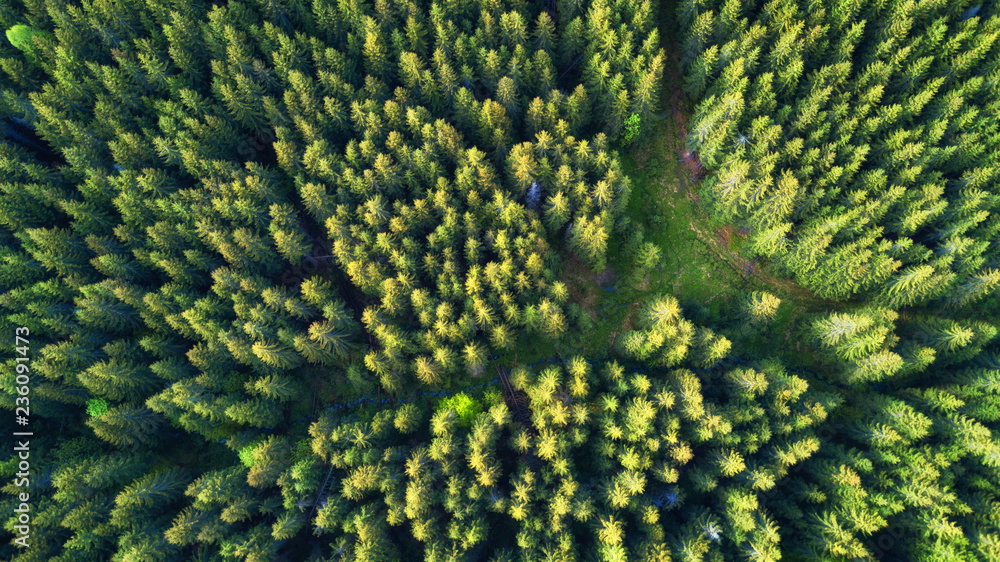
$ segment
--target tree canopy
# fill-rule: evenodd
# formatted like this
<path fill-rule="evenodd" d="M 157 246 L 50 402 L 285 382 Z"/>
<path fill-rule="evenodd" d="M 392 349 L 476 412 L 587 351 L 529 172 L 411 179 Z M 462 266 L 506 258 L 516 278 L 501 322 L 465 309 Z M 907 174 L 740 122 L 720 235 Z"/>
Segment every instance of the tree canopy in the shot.
<path fill-rule="evenodd" d="M 550 0 L 231 0 L 227 2 L 0 0 L 0 318 L 3 409 L 30 420 L 30 472 L 15 451 L 0 457 L 7 540 L 0 558 L 18 562 L 228 560 L 473 561 L 1000 560 L 1000 322 L 1000 128 L 1000 5 L 969 0 Z M 708 245 L 719 262 L 690 278 L 672 231 L 704 240 L 699 224 L 713 228 L 727 244 Z M 704 284 L 730 263 L 742 269 L 741 287 L 695 299 L 682 286 Z M 697 223 L 664 224 L 658 210 L 697 201 Z M 621 293 L 621 321 L 607 330 L 604 294 Z M 681 188 L 653 174 L 676 168 L 693 180 Z M 30 534 L 19 531 L 21 503 L 30 504 Z"/>

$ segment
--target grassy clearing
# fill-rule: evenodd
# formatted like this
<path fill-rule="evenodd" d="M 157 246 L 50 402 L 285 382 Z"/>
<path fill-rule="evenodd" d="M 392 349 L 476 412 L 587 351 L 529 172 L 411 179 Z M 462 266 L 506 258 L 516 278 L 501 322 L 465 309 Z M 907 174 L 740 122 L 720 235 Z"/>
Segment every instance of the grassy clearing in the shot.
<path fill-rule="evenodd" d="M 672 294 L 682 303 L 687 318 L 722 332 L 732 327 L 732 314 L 741 298 L 753 290 L 769 291 L 783 300 L 771 331 L 751 337 L 734 337 L 734 352 L 747 358 L 778 354 L 788 367 L 814 367 L 809 351 L 797 343 L 795 326 L 801 325 L 802 316 L 829 304 L 797 285 L 772 274 L 765 264 L 753 264 L 739 254 L 744 240 L 733 226 L 713 223 L 697 197 L 696 164 L 682 160 L 690 108 L 681 91 L 681 73 L 673 30 L 664 28 L 663 35 L 668 56 L 661 99 L 664 110 L 643 143 L 626 150 L 619 156 L 633 187 L 626 214 L 644 229 L 645 239 L 661 247 L 662 264 L 642 280 L 633 278 L 631 260 L 620 251 L 623 240 L 611 240 L 607 270 L 594 272 L 572 256 L 564 262 L 560 275 L 570 290 L 571 300 L 579 305 L 590 320 L 557 344 L 538 340 L 526 342 L 501 357 L 505 361 L 532 362 L 555 356 L 568 357 L 579 352 L 595 359 L 607 356 L 618 336 L 631 328 L 636 312 L 642 304 L 655 295 Z M 662 21 L 669 21 L 673 2 L 664 2 Z"/>

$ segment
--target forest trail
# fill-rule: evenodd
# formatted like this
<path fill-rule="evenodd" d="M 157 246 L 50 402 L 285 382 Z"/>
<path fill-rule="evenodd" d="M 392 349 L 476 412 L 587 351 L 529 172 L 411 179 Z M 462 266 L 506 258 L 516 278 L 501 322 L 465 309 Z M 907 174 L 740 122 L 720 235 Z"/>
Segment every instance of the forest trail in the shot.
<path fill-rule="evenodd" d="M 640 280 L 629 278 L 632 258 L 621 253 L 618 241 L 611 241 L 608 254 L 609 271 L 592 271 L 571 255 L 562 268 L 560 277 L 569 289 L 571 302 L 576 302 L 593 321 L 590 329 L 559 346 L 537 342 L 519 345 L 511 357 L 518 353 L 523 358 L 541 359 L 558 355 L 567 356 L 578 353 L 596 357 L 608 355 L 619 335 L 631 329 L 638 309 L 651 295 L 673 294 L 694 317 L 701 312 L 716 317 L 749 292 L 756 290 L 771 292 L 787 303 L 788 314 L 775 328 L 776 337 L 789 338 L 797 316 L 837 306 L 834 302 L 819 298 L 797 283 L 772 273 L 767 264 L 745 258 L 738 252 L 746 236 L 735 225 L 714 225 L 698 193 L 699 182 L 706 173 L 696 156 L 686 152 L 688 121 L 693 109 L 682 88 L 681 53 L 677 33 L 669 24 L 676 2 L 662 2 L 660 17 L 661 44 L 666 54 L 660 101 L 662 110 L 641 143 L 620 151 L 623 169 L 633 185 L 627 213 L 633 222 L 642 225 L 646 240 L 654 242 L 662 252 L 662 265 Z"/>
<path fill-rule="evenodd" d="M 651 143 L 635 152 L 637 169 L 642 169 L 651 156 L 650 152 L 659 149 L 665 151 L 664 158 L 673 159 L 680 165 L 673 166 L 674 189 L 663 189 L 660 195 L 666 205 L 676 208 L 676 200 L 683 198 L 691 205 L 693 212 L 686 214 L 687 227 L 708 250 L 745 280 L 744 289 L 754 281 L 762 288 L 793 300 L 798 304 L 811 309 L 833 306 L 837 303 L 814 296 L 812 292 L 793 281 L 775 275 L 763 267 L 740 256 L 737 250 L 741 242 L 731 237 L 736 229 L 731 225 L 714 229 L 709 223 L 709 214 L 702 204 L 698 192 L 698 183 L 707 172 L 696 155 L 687 151 L 688 119 L 692 111 L 683 89 L 683 77 L 680 46 L 676 32 L 670 25 L 677 2 L 665 1 L 661 3 L 660 26 L 663 47 L 666 53 L 661 102 L 665 108 L 657 135 L 663 138 L 664 144 Z"/>

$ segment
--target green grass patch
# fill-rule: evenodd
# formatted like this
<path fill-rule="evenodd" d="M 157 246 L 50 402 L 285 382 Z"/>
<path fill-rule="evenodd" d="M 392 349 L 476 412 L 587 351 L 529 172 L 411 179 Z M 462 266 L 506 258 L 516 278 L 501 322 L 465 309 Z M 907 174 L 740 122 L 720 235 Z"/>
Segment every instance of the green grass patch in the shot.
<path fill-rule="evenodd" d="M 657 123 L 656 132 L 647 142 L 621 155 L 623 168 L 632 183 L 632 192 L 627 208 L 627 216 L 644 231 L 644 241 L 656 243 L 661 252 L 661 263 L 641 279 L 633 275 L 634 257 L 623 253 L 624 240 L 616 239 L 609 244 L 609 269 L 603 272 L 592 271 L 577 260 L 569 259 L 564 264 L 561 277 L 570 290 L 572 302 L 577 302 L 592 319 L 587 333 L 571 334 L 562 353 L 581 351 L 589 357 L 600 358 L 609 353 L 616 338 L 629 328 L 639 307 L 654 295 L 671 294 L 678 298 L 685 307 L 688 316 L 706 316 L 723 311 L 735 297 L 750 289 L 746 280 L 699 237 L 699 233 L 713 230 L 682 182 L 682 169 L 673 146 L 681 141 L 670 136 L 679 134 L 672 119 L 664 119 Z"/>
<path fill-rule="evenodd" d="M 564 261 L 560 276 L 570 290 L 570 301 L 578 304 L 590 320 L 557 345 L 535 340 L 520 344 L 512 353 L 502 355 L 505 361 L 533 362 L 558 355 L 565 359 L 577 353 L 596 359 L 609 356 L 616 338 L 630 329 L 640 307 L 656 295 L 669 294 L 681 301 L 686 318 L 725 334 L 735 343 L 731 355 L 751 359 L 777 355 L 788 367 L 814 367 L 810 354 L 795 338 L 803 316 L 825 304 L 802 288 L 768 272 L 766 264 L 752 263 L 739 253 L 745 241 L 735 226 L 715 223 L 696 195 L 688 192 L 689 172 L 679 158 L 684 139 L 678 120 L 668 115 L 656 123 L 655 132 L 644 142 L 620 154 L 623 170 L 631 180 L 632 190 L 626 213 L 630 220 L 643 228 L 644 241 L 656 243 L 661 252 L 661 264 L 639 280 L 633 273 L 634 257 L 624 254 L 624 240 L 614 239 L 609 243 L 608 270 L 594 272 L 572 257 Z M 741 333 L 735 311 L 743 297 L 755 290 L 769 291 L 783 300 L 775 321 L 766 329 L 748 335 Z"/>
<path fill-rule="evenodd" d="M 648 133 L 618 152 L 624 173 L 630 178 L 632 189 L 625 213 L 634 224 L 641 225 L 645 242 L 654 242 L 661 251 L 661 264 L 639 280 L 633 273 L 635 257 L 624 255 L 625 240 L 614 238 L 609 242 L 607 271 L 593 271 L 571 256 L 564 260 L 559 275 L 570 291 L 570 301 L 581 307 L 586 321 L 573 326 L 558 343 L 527 337 L 513 349 L 499 354 L 500 364 L 529 363 L 553 357 L 568 358 L 580 352 L 593 359 L 607 358 L 617 337 L 631 328 L 639 308 L 656 295 L 669 294 L 678 298 L 688 319 L 724 334 L 735 343 L 731 354 L 748 359 L 776 356 L 789 367 L 817 367 L 807 347 L 796 339 L 805 314 L 829 308 L 832 303 L 815 297 L 810 292 L 774 273 L 765 262 L 749 260 L 742 250 L 746 242 L 736 226 L 715 222 L 697 195 L 697 184 L 692 178 L 688 162 L 680 160 L 685 146 L 685 123 L 691 106 L 679 90 L 680 74 L 676 67 L 675 29 L 663 29 L 668 58 L 660 104 L 667 110 L 648 127 Z M 783 301 L 776 318 L 768 328 L 748 335 L 742 332 L 734 315 L 743 297 L 754 290 L 771 292 Z M 660 6 L 662 14 L 673 13 L 675 1 Z"/>

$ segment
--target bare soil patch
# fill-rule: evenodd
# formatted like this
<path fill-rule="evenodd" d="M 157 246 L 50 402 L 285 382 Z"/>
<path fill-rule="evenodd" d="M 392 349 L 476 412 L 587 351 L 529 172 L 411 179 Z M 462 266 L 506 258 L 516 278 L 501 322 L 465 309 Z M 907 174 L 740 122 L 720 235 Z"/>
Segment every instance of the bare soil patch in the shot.
<path fill-rule="evenodd" d="M 732 242 L 734 235 L 734 227 L 731 225 L 727 225 L 722 228 L 716 230 L 716 234 L 719 240 L 724 246 L 728 248 Z"/>
<path fill-rule="evenodd" d="M 615 270 L 612 266 L 607 266 L 605 269 L 593 276 L 592 281 L 600 286 L 606 286 L 613 285 L 617 280 L 617 274 Z"/>
<path fill-rule="evenodd" d="M 594 318 L 598 295 L 598 285 L 595 280 L 595 276 L 589 267 L 581 261 L 573 253 L 569 253 L 568 258 L 564 266 L 564 273 L 563 278 L 568 281 L 567 285 L 570 301 L 576 303 Z"/>

